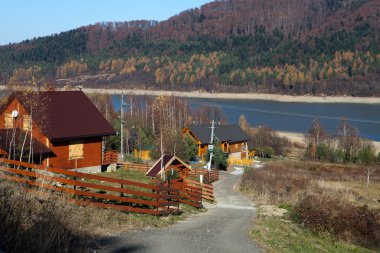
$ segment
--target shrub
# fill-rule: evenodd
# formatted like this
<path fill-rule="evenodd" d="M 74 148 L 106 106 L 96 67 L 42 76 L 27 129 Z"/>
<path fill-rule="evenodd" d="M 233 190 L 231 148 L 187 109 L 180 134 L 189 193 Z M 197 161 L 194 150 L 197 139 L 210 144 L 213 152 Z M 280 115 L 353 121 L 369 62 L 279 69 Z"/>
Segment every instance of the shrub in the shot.
<path fill-rule="evenodd" d="M 294 208 L 293 217 L 299 223 L 315 232 L 329 232 L 336 236 L 337 238 L 352 242 L 359 245 L 367 247 L 380 247 L 380 218 L 379 213 L 373 210 L 369 210 L 367 206 L 358 207 L 344 202 L 330 194 L 323 194 L 321 195 L 309 195 L 299 201 Z"/>
<path fill-rule="evenodd" d="M 277 132 L 270 128 L 266 126 L 260 126 L 256 128 L 249 127 L 249 125 L 246 125 L 241 128 L 244 128 L 247 135 L 251 137 L 250 145 L 254 146 L 257 150 L 258 149 L 262 150 L 268 148 L 266 147 L 271 147 L 273 154 L 285 156 L 290 150 L 292 145 L 290 140 L 284 137 L 280 137 Z"/>
<path fill-rule="evenodd" d="M 256 152 L 259 157 L 266 158 L 270 158 L 274 155 L 274 151 L 272 147 L 270 147 L 266 146 L 266 147 L 259 148 L 258 147 Z"/>
<path fill-rule="evenodd" d="M 334 152 L 327 144 L 323 143 L 317 147 L 317 151 L 316 151 L 318 159 L 321 161 L 330 161 L 334 159 L 333 155 L 334 153 Z"/>
<path fill-rule="evenodd" d="M 376 162 L 376 157 L 374 149 L 375 148 L 371 145 L 365 145 L 358 151 L 357 158 L 361 163 L 362 163 L 367 165 Z"/>

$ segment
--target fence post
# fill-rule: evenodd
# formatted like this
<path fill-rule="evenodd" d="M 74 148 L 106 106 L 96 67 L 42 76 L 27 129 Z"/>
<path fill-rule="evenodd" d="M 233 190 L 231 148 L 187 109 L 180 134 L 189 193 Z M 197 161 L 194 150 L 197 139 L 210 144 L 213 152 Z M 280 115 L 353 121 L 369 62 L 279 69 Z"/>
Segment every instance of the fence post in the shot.
<path fill-rule="evenodd" d="M 124 197 L 123 192 L 120 192 L 120 197 Z M 120 188 L 123 189 L 123 185 L 122 183 Z"/>
<path fill-rule="evenodd" d="M 74 176 L 74 182 L 75 180 L 74 185 L 74 189 L 76 192 L 76 176 Z"/>

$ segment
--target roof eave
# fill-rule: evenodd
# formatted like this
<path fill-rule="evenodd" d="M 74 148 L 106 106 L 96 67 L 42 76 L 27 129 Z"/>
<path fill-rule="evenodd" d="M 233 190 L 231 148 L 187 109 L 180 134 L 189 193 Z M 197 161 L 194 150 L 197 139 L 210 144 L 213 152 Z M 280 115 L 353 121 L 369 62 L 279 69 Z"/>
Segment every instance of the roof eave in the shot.
<path fill-rule="evenodd" d="M 48 137 L 50 141 L 68 141 L 81 139 L 97 137 L 101 137 L 112 136 L 116 135 L 116 132 L 111 132 L 109 133 L 102 133 L 98 134 L 84 135 L 74 136 L 58 137 L 54 137 L 52 138 Z"/>

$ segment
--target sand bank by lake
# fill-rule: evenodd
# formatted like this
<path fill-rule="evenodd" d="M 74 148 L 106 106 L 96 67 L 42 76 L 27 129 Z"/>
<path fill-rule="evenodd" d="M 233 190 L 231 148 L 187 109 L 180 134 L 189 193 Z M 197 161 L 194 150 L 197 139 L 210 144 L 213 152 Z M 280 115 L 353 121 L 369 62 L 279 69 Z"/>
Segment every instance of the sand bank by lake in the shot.
<path fill-rule="evenodd" d="M 121 95 L 122 93 L 126 95 L 134 95 L 173 96 L 181 97 L 198 98 L 207 98 L 230 99 L 255 100 L 266 100 L 284 102 L 292 102 L 315 103 L 347 103 L 370 104 L 380 104 L 380 97 L 360 97 L 338 96 L 300 96 L 284 95 L 272 94 L 250 93 L 214 93 L 195 91 L 190 92 L 170 91 L 155 90 L 121 89 L 89 89 L 87 88 L 82 90 L 87 93 L 102 93 L 106 92 L 113 95 Z"/>

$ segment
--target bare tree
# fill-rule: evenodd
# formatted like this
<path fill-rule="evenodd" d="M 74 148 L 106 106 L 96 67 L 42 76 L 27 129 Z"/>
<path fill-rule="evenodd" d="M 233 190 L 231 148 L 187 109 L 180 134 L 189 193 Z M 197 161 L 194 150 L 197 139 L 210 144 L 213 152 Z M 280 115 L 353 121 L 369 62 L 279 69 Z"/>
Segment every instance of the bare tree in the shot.
<path fill-rule="evenodd" d="M 309 133 L 312 139 L 316 144 L 318 146 L 319 146 L 321 141 L 326 137 L 326 132 L 324 128 L 318 119 L 314 119 L 312 123 L 312 125 L 309 131 Z"/>
<path fill-rule="evenodd" d="M 352 160 L 360 148 L 361 146 L 361 141 L 358 129 L 351 126 L 350 126 L 346 120 L 342 120 L 341 123 L 337 129 L 337 135 L 339 140 L 339 144 L 342 149 L 344 150 L 345 154 L 345 160 L 348 161 L 352 161 Z"/>
<path fill-rule="evenodd" d="M 374 172 L 375 174 L 376 168 L 367 167 L 366 169 L 365 167 L 365 171 L 367 178 L 366 186 L 368 189 L 370 181 L 370 177 Z"/>
<path fill-rule="evenodd" d="M 227 123 L 227 119 L 223 113 L 220 107 L 216 106 L 207 105 L 203 105 L 197 109 L 193 114 L 193 117 L 194 121 L 200 124 L 207 124 L 213 120 L 222 124 L 226 124 Z"/>
<path fill-rule="evenodd" d="M 244 114 L 241 114 L 239 118 L 239 125 L 242 129 L 242 130 L 246 132 L 249 131 L 250 127 L 250 126 Z"/>

